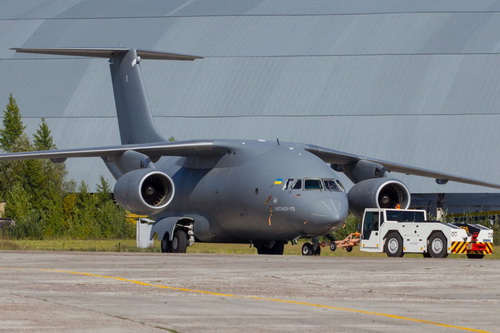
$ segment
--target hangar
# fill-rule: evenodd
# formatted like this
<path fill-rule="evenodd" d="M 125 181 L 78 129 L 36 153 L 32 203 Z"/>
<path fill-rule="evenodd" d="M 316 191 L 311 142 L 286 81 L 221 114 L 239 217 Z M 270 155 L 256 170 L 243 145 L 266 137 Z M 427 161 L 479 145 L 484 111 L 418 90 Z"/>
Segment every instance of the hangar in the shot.
<path fill-rule="evenodd" d="M 500 118 L 500 1 L 488 0 L 467 1 L 463 0 L 412 1 L 408 0 L 150 0 L 40 0 L 18 1 L 0 0 L 0 105 L 5 106 L 10 92 L 17 99 L 29 134 L 35 131 L 42 117 L 47 120 L 59 149 L 120 144 L 108 63 L 101 59 L 14 54 L 10 47 L 133 47 L 204 56 L 195 62 L 145 61 L 141 63 L 143 75 L 158 128 L 168 137 L 172 136 L 179 140 L 223 138 L 263 139 L 311 143 L 353 153 L 499 183 L 500 133 L 497 128 Z M 457 211 L 500 210 L 500 192 L 491 189 L 454 183 L 439 185 L 431 179 L 397 175 L 409 188 L 418 206 L 434 205 L 439 194 L 445 194 L 445 203 Z M 111 176 L 100 159 L 67 160 L 70 178 L 96 185 L 100 174 L 111 180 Z M 348 189 L 351 185 L 347 178 L 341 178 Z"/>

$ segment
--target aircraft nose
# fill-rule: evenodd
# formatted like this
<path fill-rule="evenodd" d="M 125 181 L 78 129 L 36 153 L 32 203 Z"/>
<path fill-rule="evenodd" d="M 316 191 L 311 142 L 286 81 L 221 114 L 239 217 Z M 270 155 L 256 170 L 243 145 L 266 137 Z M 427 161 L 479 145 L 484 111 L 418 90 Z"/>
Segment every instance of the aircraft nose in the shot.
<path fill-rule="evenodd" d="M 342 196 L 339 192 L 339 195 L 335 196 L 330 196 L 319 198 L 313 201 L 310 206 L 311 220 L 316 226 L 321 227 L 326 227 L 326 226 L 330 228 L 334 227 L 343 221 L 344 221 L 348 213 L 348 202 L 346 196 Z"/>

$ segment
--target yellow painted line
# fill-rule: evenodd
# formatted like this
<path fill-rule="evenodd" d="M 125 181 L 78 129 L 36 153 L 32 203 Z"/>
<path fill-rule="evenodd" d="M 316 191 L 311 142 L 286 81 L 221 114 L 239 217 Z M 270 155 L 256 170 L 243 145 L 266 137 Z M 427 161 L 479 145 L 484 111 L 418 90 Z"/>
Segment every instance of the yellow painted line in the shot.
<path fill-rule="evenodd" d="M 389 318 L 409 321 L 443 327 L 471 332 L 489 333 L 489 331 L 482 330 L 440 323 L 438 322 L 395 315 L 369 311 L 346 308 L 326 305 L 304 302 L 252 296 L 245 296 L 221 293 L 184 288 L 161 285 L 157 285 L 145 282 L 123 278 L 82 272 L 54 269 L 31 269 L 33 270 L 71 274 L 109 279 L 136 284 L 144 286 L 179 291 L 202 294 L 219 296 L 231 298 L 241 298 L 273 302 L 299 305 L 311 307 L 330 309 L 357 313 L 384 317 Z M 18 268 L 0 267 L 0 269 L 25 270 L 31 270 L 28 268 Z"/>

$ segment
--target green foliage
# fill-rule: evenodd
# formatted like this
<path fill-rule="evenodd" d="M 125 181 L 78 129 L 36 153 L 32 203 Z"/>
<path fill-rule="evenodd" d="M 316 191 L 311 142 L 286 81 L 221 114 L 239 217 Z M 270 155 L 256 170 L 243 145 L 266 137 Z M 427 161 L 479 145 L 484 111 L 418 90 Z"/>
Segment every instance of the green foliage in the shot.
<path fill-rule="evenodd" d="M 20 112 L 16 101 L 10 93 L 9 98 L 9 102 L 6 107 L 6 110 L 4 110 L 3 125 L 4 129 L 0 129 L 0 147 L 5 151 L 17 151 L 12 147 L 18 140 L 24 132 L 25 127 L 22 121 Z"/>
<path fill-rule="evenodd" d="M 8 193 L 7 200 L 8 203 L 5 208 L 5 215 L 8 217 L 15 217 L 14 219 L 16 223 L 15 226 L 9 229 L 9 235 L 15 238 L 24 238 L 28 235 L 33 239 L 43 239 L 43 230 L 41 223 L 38 223 L 39 219 L 39 214 L 33 206 L 34 199 L 32 195 L 23 188 L 20 183 L 14 185 Z"/>
<path fill-rule="evenodd" d="M 101 182 L 98 186 L 98 193 L 90 193 L 88 186 L 85 182 L 81 182 L 76 190 L 77 193 L 69 193 L 64 197 L 61 205 L 64 218 L 63 226 L 66 228 L 66 232 L 60 236 L 75 239 L 114 239 L 118 238 L 122 239 L 135 237 L 135 226 L 126 221 L 126 211 L 119 207 L 114 201 L 110 192 L 110 187 L 106 180 L 101 175 Z"/>
<path fill-rule="evenodd" d="M 44 118 L 41 119 L 42 123 L 41 123 L 39 128 L 37 131 L 34 135 L 34 146 L 36 150 L 48 150 L 55 149 L 56 147 L 53 142 L 53 139 L 51 135 L 51 132 Z"/>
<path fill-rule="evenodd" d="M 5 216 L 13 219 L 16 223 L 9 231 L 10 236 L 16 238 L 39 239 L 66 238 L 82 239 L 119 238 L 130 238 L 134 236 L 135 226 L 126 221 L 126 212 L 115 204 L 109 183 L 101 176 L 100 184 L 97 185 L 98 193 L 94 194 L 90 193 L 87 185 L 83 182 L 77 187 L 73 180 L 66 181 L 67 170 L 64 163 L 55 164 L 47 160 L 19 160 L 0 163 L 0 196 L 6 203 Z M 0 143 L 5 150 L 14 151 L 27 151 L 55 149 L 51 132 L 47 124 L 43 118 L 35 135 L 33 145 L 25 133 L 19 109 L 11 94 L 9 104 L 4 114 L 4 128 L 0 130 Z"/>
<path fill-rule="evenodd" d="M 357 231 L 358 231 L 358 225 L 360 228 L 361 224 L 361 219 L 360 219 L 355 216 L 351 214 L 349 214 L 343 226 L 335 231 L 333 234 L 336 240 L 341 240 L 345 239 L 348 235 Z"/>
<path fill-rule="evenodd" d="M 487 216 L 480 213 L 464 213 L 462 217 L 459 218 L 459 222 L 463 223 L 474 224 L 479 224 L 484 226 L 493 230 L 493 241 L 494 245 L 500 245 L 500 217 L 496 215 L 494 216 Z M 446 222 L 455 222 L 455 219 L 451 216 L 446 216 Z"/>

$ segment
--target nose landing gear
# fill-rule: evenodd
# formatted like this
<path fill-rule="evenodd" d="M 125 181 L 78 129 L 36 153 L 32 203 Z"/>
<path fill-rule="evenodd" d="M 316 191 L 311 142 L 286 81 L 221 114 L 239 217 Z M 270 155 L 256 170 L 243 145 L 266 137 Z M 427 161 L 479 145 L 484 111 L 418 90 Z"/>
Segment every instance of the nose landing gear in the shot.
<path fill-rule="evenodd" d="M 304 243 L 302 247 L 302 255 L 309 256 L 315 255 L 319 256 L 321 253 L 321 248 L 320 243 L 317 237 L 313 237 L 312 240 L 312 244 L 308 242 Z"/>
<path fill-rule="evenodd" d="M 317 237 L 312 238 L 312 244 L 307 242 L 303 244 L 302 251 L 302 255 L 320 255 L 321 251 L 321 247 L 329 246 L 331 251 L 334 251 L 338 248 L 344 248 L 347 252 L 351 252 L 354 246 L 358 246 L 360 241 L 360 233 L 356 232 L 350 234 L 344 239 L 340 241 L 336 241 L 334 237 L 330 235 L 324 235 L 330 242 L 319 242 Z"/>

